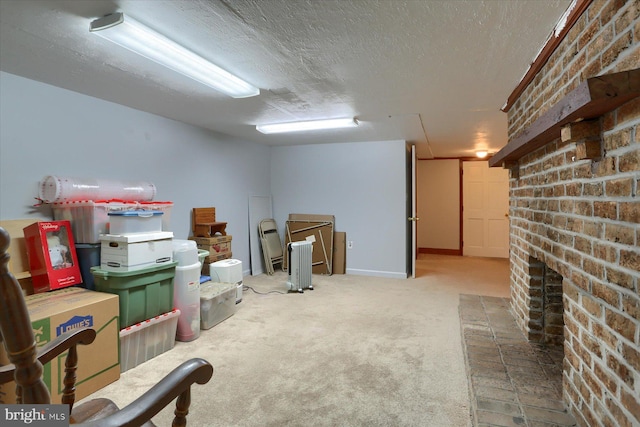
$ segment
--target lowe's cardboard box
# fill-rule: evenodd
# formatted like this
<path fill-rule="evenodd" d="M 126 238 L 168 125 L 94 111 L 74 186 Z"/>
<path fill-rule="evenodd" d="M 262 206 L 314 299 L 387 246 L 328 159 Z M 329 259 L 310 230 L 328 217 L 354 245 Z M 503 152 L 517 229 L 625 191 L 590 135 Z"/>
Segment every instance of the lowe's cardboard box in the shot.
<path fill-rule="evenodd" d="M 119 352 L 119 305 L 118 296 L 114 294 L 98 292 L 75 287 L 44 293 L 34 294 L 25 298 L 38 348 L 59 335 L 73 329 L 87 326 L 96 330 L 97 334 L 95 341 L 89 345 L 78 345 L 78 364 L 76 384 L 76 402 L 120 378 Z M 43 378 L 51 394 L 52 403 L 61 403 L 63 389 L 64 367 L 67 351 L 44 366 Z M 6 404 L 15 403 L 15 382 L 0 385 L 0 403 Z M 0 365 L 8 364 L 9 360 L 4 346 L 0 344 Z"/>

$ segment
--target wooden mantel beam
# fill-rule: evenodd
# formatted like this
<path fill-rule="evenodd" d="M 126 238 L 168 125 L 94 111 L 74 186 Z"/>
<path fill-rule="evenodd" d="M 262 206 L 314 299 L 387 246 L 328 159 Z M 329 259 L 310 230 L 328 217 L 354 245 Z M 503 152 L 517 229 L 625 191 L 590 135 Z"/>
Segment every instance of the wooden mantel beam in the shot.
<path fill-rule="evenodd" d="M 640 96 L 640 69 L 634 69 L 590 78 L 580 84 L 504 147 L 489 160 L 489 167 L 501 166 L 506 162 L 516 161 L 525 155 L 560 137 L 562 127 L 569 123 L 577 121 L 597 118 L 636 97 Z"/>

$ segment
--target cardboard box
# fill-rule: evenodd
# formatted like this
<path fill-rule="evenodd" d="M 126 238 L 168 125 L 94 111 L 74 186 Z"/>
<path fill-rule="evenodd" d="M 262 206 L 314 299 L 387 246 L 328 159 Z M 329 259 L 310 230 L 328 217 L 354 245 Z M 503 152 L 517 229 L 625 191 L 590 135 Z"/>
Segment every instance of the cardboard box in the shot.
<path fill-rule="evenodd" d="M 196 243 L 198 249 L 207 250 L 210 254 L 210 256 L 214 257 L 219 254 L 230 253 L 232 249 L 231 248 L 232 235 L 228 235 L 226 236 L 217 236 L 209 238 L 203 237 L 190 237 L 189 240 L 194 240 Z"/>
<path fill-rule="evenodd" d="M 223 235 L 225 236 L 203 237 L 195 237 L 193 236 L 189 237 L 189 240 L 194 240 L 197 245 L 207 246 L 211 246 L 217 244 L 224 243 L 232 241 L 232 235 Z M 200 249 L 206 249 L 205 247 Z"/>
<path fill-rule="evenodd" d="M 102 270 L 109 271 L 120 272 L 144 269 L 148 267 L 171 263 L 173 260 L 172 232 L 155 232 L 151 233 L 139 233 L 123 235 L 114 235 L 108 234 L 100 236 L 101 243 L 100 264 Z"/>
<path fill-rule="evenodd" d="M 345 274 L 346 270 L 346 232 L 334 232 L 334 240 L 332 270 L 332 274 Z"/>
<path fill-rule="evenodd" d="M 24 228 L 24 234 L 34 293 L 38 293 L 72 286 L 82 283 L 82 279 L 78 261 L 70 222 L 66 220 L 59 221 L 44 221 L 36 222 Z"/>
<path fill-rule="evenodd" d="M 204 247 L 198 249 L 204 249 L 209 251 L 212 256 L 214 256 L 217 254 L 222 253 L 231 252 L 231 243 L 230 241 L 228 242 L 224 242 L 210 246 L 209 249 L 204 248 Z"/>
<path fill-rule="evenodd" d="M 78 369 L 76 373 L 76 401 L 86 397 L 120 378 L 119 348 L 119 310 L 118 297 L 112 294 L 98 292 L 76 287 L 45 293 L 36 294 L 25 297 L 37 345 L 41 347 L 59 335 L 69 330 L 83 326 L 88 326 L 96 330 L 97 336 L 94 342 L 88 346 L 78 345 Z M 44 366 L 43 378 L 51 394 L 52 403 L 61 403 L 64 375 L 65 352 Z M 0 385 L 0 403 L 5 404 L 15 403 L 15 382 Z M 4 346 L 0 346 L 0 365 L 8 364 L 9 360 Z"/>

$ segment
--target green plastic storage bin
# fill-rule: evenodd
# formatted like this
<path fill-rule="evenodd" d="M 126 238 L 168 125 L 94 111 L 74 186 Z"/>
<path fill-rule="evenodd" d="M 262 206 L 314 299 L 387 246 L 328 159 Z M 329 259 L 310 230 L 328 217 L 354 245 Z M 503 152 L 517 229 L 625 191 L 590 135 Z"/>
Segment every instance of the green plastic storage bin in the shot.
<path fill-rule="evenodd" d="M 201 265 L 202 266 L 207 256 L 208 257 L 210 255 L 209 251 L 200 249 L 198 249 L 198 255 L 199 261 Z"/>
<path fill-rule="evenodd" d="M 98 267 L 91 267 L 96 291 L 111 293 L 119 295 L 120 319 L 120 325 L 121 329 L 173 310 L 174 284 L 175 268 L 178 262 L 172 262 L 137 270 L 125 272 L 115 272 L 102 270 Z"/>

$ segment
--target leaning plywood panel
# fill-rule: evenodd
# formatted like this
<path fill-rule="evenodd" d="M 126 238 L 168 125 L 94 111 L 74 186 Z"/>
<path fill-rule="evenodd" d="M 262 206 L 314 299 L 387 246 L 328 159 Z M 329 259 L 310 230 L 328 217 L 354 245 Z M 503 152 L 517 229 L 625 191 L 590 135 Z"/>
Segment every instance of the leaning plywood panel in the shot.
<path fill-rule="evenodd" d="M 309 214 L 289 214 L 288 220 L 301 221 L 299 220 L 306 221 L 319 221 L 332 222 L 335 226 L 335 215 Z"/>
<path fill-rule="evenodd" d="M 334 223 L 333 221 L 311 220 L 286 220 L 285 248 L 289 242 L 304 241 L 311 241 L 313 245 L 312 268 L 312 272 L 316 274 L 323 274 L 332 275 Z M 287 270 L 286 257 L 284 259 L 284 269 Z"/>

